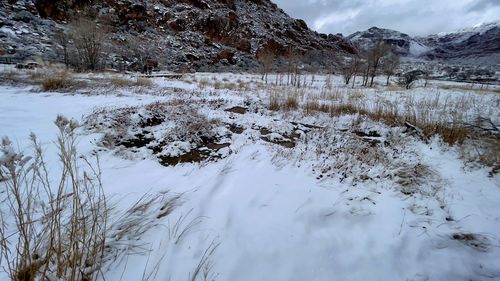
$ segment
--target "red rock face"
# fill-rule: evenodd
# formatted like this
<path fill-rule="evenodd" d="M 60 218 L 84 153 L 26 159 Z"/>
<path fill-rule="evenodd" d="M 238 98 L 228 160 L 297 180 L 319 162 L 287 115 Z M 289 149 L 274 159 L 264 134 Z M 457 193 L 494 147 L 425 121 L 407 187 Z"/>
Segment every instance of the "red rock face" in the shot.
<path fill-rule="evenodd" d="M 235 54 L 232 50 L 228 49 L 226 49 L 222 51 L 218 54 L 218 58 L 221 59 L 225 59 L 232 60 Z"/>
<path fill-rule="evenodd" d="M 35 0 L 40 15 L 57 21 L 68 20 L 71 15 L 84 15 L 83 11 L 93 10 L 93 17 L 102 24 L 110 24 L 109 31 L 121 34 L 112 37 L 119 38 L 132 34 L 152 43 L 166 41 L 164 45 L 172 55 L 165 61 L 191 64 L 203 61 L 217 63 L 225 59 L 231 64 L 237 64 L 241 58 L 245 56 L 245 63 L 252 65 L 250 61 L 263 50 L 271 50 L 278 56 L 286 56 L 292 50 L 296 53 L 302 53 L 312 49 L 338 50 L 338 42 L 333 41 L 310 30 L 304 21 L 291 18 L 269 0 L 146 0 Z M 158 50 L 158 55 L 166 50 Z"/>
<path fill-rule="evenodd" d="M 68 15 L 68 11 L 72 9 L 84 7 L 91 4 L 93 2 L 90 0 L 35 0 L 35 5 L 41 17 L 48 17 L 57 20 L 63 20 L 67 19 Z"/>

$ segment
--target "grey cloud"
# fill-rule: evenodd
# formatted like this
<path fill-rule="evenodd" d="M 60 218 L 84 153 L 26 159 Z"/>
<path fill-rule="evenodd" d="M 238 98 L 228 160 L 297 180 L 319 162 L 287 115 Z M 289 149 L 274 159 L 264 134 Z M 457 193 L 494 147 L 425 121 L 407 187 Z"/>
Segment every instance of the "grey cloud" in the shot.
<path fill-rule="evenodd" d="M 471 3 L 471 5 L 469 9 L 471 11 L 483 11 L 492 7 L 500 7 L 500 1 L 496 0 L 477 0 L 473 3 Z"/>
<path fill-rule="evenodd" d="M 397 30 L 412 35 L 424 35 L 442 32 L 450 32 L 475 25 L 479 23 L 496 21 L 500 20 L 500 0 L 480 0 L 472 2 L 464 0 L 442 0 L 438 1 L 428 0 L 363 0 L 304 0 L 300 1 L 284 0 L 271 0 L 293 17 L 304 19 L 312 29 L 325 33 L 342 33 L 346 35 L 375 26 Z"/>

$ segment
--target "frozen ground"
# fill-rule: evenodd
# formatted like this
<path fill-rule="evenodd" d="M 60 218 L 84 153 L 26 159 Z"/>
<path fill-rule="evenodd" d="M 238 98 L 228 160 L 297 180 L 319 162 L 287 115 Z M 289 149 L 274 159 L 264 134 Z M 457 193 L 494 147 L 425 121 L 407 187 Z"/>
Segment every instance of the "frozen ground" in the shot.
<path fill-rule="evenodd" d="M 43 143 L 51 170 L 58 169 L 53 141 L 58 130 L 53 123 L 58 113 L 80 121 L 78 150 L 85 155 L 99 154 L 103 176 L 103 185 L 110 203 L 123 211 L 144 195 L 159 200 L 143 213 L 129 214 L 153 225 L 144 235 L 131 233 L 121 240 L 109 240 L 123 249 L 136 249 L 117 254 L 104 270 L 105 280 L 191 280 L 200 264 L 200 280 L 499 280 L 500 273 L 500 176 L 489 167 L 463 157 L 465 147 L 447 145 L 437 136 L 426 138 L 405 128 L 374 121 L 357 114 L 344 114 L 333 117 L 320 111 L 306 113 L 301 106 L 311 99 L 320 103 L 355 103 L 364 107 L 382 106 L 412 112 L 418 117 L 454 119 L 458 108 L 463 122 L 470 122 L 478 113 L 499 124 L 499 94 L 489 90 L 473 91 L 457 84 L 444 83 L 455 87 L 442 88 L 437 81 L 427 88 L 420 87 L 407 91 L 379 86 L 373 89 L 343 87 L 339 77 L 306 76 L 306 87 L 272 87 L 262 83 L 259 76 L 247 74 L 209 74 L 200 73 L 177 80 L 155 78 L 150 90 L 131 87 L 117 89 L 110 86 L 59 92 L 42 92 L 35 86 L 0 86 L 0 136 L 8 136 L 22 150 L 29 151 L 28 134 L 32 130 Z M 290 95 L 298 96 L 299 109 L 271 111 L 268 106 L 272 96 L 285 99 Z M 162 201 L 175 198 L 175 209 L 166 216 L 158 216 Z M 126 220 L 116 212 L 111 218 L 111 229 Z M 196 161 L 183 163 L 182 156 L 191 152 Z"/>

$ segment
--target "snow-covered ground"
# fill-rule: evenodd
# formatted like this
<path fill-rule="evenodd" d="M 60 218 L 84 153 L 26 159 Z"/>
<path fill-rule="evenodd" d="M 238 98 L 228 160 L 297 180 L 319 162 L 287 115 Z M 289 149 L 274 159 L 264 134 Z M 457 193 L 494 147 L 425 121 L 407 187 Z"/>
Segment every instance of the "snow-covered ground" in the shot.
<path fill-rule="evenodd" d="M 264 85 L 256 74 L 188 74 L 181 80 L 154 79 L 151 89 L 101 87 L 64 92 L 42 92 L 35 86 L 0 86 L 0 136 L 8 136 L 20 150 L 29 151 L 28 135 L 32 131 L 41 139 L 50 168 L 57 171 L 58 165 L 54 142 L 58 130 L 53 123 L 58 114 L 80 121 L 78 151 L 89 157 L 99 154 L 103 176 L 103 186 L 109 202 L 117 207 L 110 219 L 111 231 L 127 219 L 120 212 L 145 195 L 157 200 L 142 214 L 129 214 L 152 224 L 145 234 L 132 233 L 122 240 L 109 240 L 119 247 L 133 250 L 116 255 L 116 261 L 107 263 L 103 273 L 106 280 L 190 280 L 201 266 L 196 280 L 494 280 L 500 277 L 500 176 L 490 168 L 462 157 L 466 148 L 446 144 L 437 136 L 425 138 L 409 129 L 371 120 L 358 114 L 334 116 L 318 111 L 307 113 L 301 107 L 311 99 L 319 103 L 356 104 L 364 108 L 396 108 L 398 112 L 412 112 L 416 117 L 450 120 L 459 116 L 463 122 L 471 122 L 478 114 L 499 124 L 500 119 L 499 94 L 493 92 L 441 88 L 437 81 L 427 88 L 419 87 L 409 91 L 378 86 L 372 89 L 343 87 L 340 77 L 307 76 L 303 88 Z M 285 99 L 290 95 L 298 96 L 299 109 L 271 111 L 267 107 L 272 96 Z M 200 162 L 166 165 L 192 151 L 200 153 Z M 175 210 L 164 216 L 158 215 L 162 202 L 175 199 Z"/>

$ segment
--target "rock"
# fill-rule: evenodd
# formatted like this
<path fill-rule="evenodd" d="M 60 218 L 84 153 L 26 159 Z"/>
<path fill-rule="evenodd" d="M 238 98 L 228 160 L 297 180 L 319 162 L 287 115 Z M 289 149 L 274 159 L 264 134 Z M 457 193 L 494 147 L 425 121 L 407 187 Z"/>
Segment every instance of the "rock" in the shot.
<path fill-rule="evenodd" d="M 28 23 L 36 19 L 34 15 L 27 11 L 20 11 L 22 12 L 15 13 L 12 17 L 13 20 L 18 21 L 22 21 L 26 23 Z"/>

